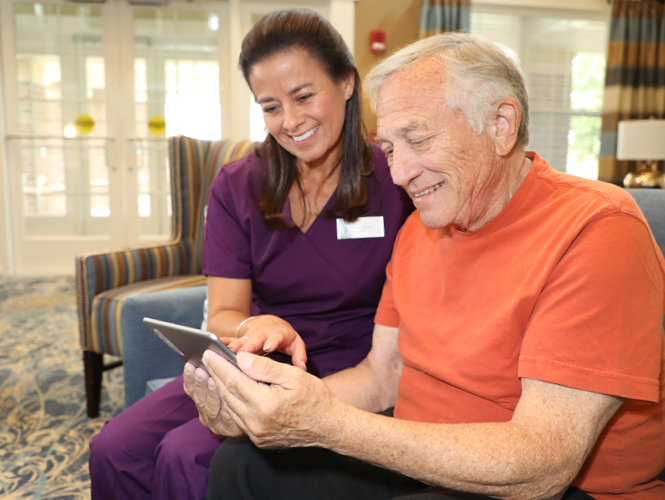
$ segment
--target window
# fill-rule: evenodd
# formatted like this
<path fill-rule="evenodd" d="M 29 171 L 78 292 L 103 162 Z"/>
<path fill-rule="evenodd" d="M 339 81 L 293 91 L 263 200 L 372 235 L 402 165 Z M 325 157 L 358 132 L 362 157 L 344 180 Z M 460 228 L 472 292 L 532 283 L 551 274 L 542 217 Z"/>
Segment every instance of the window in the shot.
<path fill-rule="evenodd" d="M 471 18 L 471 31 L 506 46 L 521 60 L 530 97 L 531 121 L 529 149 L 538 152 L 553 168 L 586 178 L 597 179 L 597 164 L 600 147 L 600 130 L 606 54 L 609 35 L 609 20 L 602 14 L 544 9 L 519 9 L 480 6 L 474 8 Z"/>

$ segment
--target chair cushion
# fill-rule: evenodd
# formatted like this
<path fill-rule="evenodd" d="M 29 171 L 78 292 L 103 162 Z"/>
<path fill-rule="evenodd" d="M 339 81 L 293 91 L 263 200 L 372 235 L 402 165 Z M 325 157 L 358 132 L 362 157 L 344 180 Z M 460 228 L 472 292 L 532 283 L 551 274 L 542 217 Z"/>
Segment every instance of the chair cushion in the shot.
<path fill-rule="evenodd" d="M 93 300 L 91 316 L 91 342 L 89 350 L 118 356 L 122 356 L 122 341 L 121 320 L 122 310 L 125 300 L 129 297 L 139 294 L 164 291 L 206 284 L 206 277 L 201 275 L 190 275 L 188 276 L 174 276 L 142 281 L 109 290 L 96 295 Z"/>

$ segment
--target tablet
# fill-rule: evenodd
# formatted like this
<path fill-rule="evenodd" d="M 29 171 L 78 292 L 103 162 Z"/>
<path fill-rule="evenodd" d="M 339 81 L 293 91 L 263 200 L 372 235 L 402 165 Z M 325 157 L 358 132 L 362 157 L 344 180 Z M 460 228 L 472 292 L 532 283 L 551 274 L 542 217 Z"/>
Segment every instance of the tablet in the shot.
<path fill-rule="evenodd" d="M 143 321 L 146 326 L 153 330 L 153 332 L 184 360 L 191 363 L 197 367 L 205 368 L 201 359 L 204 352 L 209 349 L 215 352 L 237 366 L 236 355 L 213 334 L 202 330 L 145 317 Z"/>

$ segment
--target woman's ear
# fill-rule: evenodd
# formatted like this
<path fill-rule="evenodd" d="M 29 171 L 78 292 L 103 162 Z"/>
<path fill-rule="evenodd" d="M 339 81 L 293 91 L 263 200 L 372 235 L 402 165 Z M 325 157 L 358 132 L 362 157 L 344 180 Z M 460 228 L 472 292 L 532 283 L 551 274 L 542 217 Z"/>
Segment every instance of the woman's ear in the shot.
<path fill-rule="evenodd" d="M 353 73 L 349 73 L 343 82 L 343 90 L 345 95 L 345 99 L 348 101 L 352 96 L 355 89 L 355 78 Z"/>
<path fill-rule="evenodd" d="M 495 148 L 498 155 L 503 156 L 510 154 L 516 144 L 522 117 L 522 112 L 518 102 L 512 98 L 508 98 L 497 105 L 493 123 L 493 127 Z"/>

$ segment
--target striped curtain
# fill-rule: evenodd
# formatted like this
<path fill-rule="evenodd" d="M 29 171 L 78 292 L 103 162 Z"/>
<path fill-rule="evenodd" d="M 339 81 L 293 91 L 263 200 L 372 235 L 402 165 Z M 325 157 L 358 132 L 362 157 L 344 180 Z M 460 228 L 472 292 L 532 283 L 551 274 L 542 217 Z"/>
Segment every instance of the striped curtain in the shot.
<path fill-rule="evenodd" d="M 471 0 L 424 0 L 422 5 L 419 32 L 419 38 L 423 39 L 438 33 L 454 31 L 470 31 L 470 18 Z"/>
<path fill-rule="evenodd" d="M 619 120 L 635 119 L 665 118 L 665 5 L 662 0 L 614 0 L 608 52 L 602 123 L 601 148 L 599 163 L 599 179 L 621 185 L 626 174 L 636 169 L 637 161 L 617 161 L 616 156 L 617 129 Z"/>

